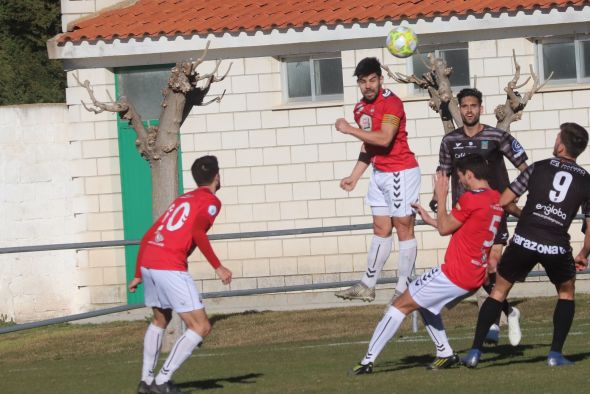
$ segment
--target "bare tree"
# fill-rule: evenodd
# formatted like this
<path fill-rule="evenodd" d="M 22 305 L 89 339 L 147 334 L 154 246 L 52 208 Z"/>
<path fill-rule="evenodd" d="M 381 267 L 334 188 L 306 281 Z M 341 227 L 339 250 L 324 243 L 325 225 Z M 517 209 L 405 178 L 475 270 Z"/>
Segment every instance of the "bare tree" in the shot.
<path fill-rule="evenodd" d="M 145 160 L 149 162 L 152 181 L 152 214 L 154 221 L 167 209 L 169 205 L 178 195 L 178 153 L 180 128 L 194 106 L 203 106 L 215 102 L 220 102 L 226 92 L 204 103 L 204 99 L 212 83 L 219 82 L 225 78 L 231 68 L 231 63 L 223 76 L 216 75 L 222 60 L 216 60 L 213 71 L 206 74 L 201 74 L 196 70 L 204 60 L 208 50 L 210 42 L 208 42 L 201 57 L 195 61 L 189 60 L 178 62 L 171 70 L 167 85 L 162 92 L 163 98 L 158 126 L 145 126 L 140 115 L 130 101 L 124 95 L 115 101 L 109 94 L 110 102 L 102 102 L 96 99 L 94 92 L 88 80 L 81 82 L 76 74 L 74 76 L 78 84 L 86 89 L 93 104 L 88 105 L 82 101 L 84 108 L 89 111 L 97 114 L 105 111 L 118 113 L 122 119 L 128 120 L 137 135 L 135 143 L 138 151 Z M 167 331 L 168 335 L 163 346 L 169 350 L 181 331 L 180 320 L 176 316 Z"/>
<path fill-rule="evenodd" d="M 545 82 L 541 85 L 539 78 L 533 71 L 532 65 L 529 65 L 531 75 L 520 85 L 518 83 L 520 76 L 520 66 L 516 60 L 515 52 L 513 49 L 513 57 L 515 68 L 515 74 L 513 78 L 504 89 L 507 94 L 507 98 L 504 105 L 498 105 L 494 111 L 497 121 L 497 128 L 510 132 L 510 126 L 512 122 L 520 120 L 522 116 L 522 112 L 533 95 L 539 91 L 547 82 L 553 76 L 553 71 L 549 76 Z M 525 86 L 532 78 L 533 82 L 533 86 L 522 96 L 517 90 Z"/>
<path fill-rule="evenodd" d="M 463 125 L 459 110 L 459 104 L 452 91 L 452 86 L 449 78 L 452 73 L 452 68 L 448 66 L 444 59 L 435 57 L 432 53 L 428 55 L 429 62 L 424 63 L 429 70 L 421 78 L 414 75 L 409 76 L 398 72 L 394 73 L 385 65 L 381 66 L 389 76 L 399 83 L 412 83 L 418 87 L 427 90 L 430 96 L 429 106 L 440 116 L 446 134 Z M 507 94 L 506 104 L 497 106 L 494 112 L 497 119 L 496 128 L 510 132 L 510 123 L 521 119 L 524 108 L 533 95 L 540 90 L 551 77 L 552 73 L 543 84 L 539 84 L 539 78 L 533 71 L 532 65 L 530 68 L 531 75 L 526 81 L 519 85 L 520 73 L 520 68 L 513 49 L 513 59 L 515 67 L 515 74 L 513 78 L 504 89 Z M 516 90 L 526 86 L 532 77 L 533 83 L 531 89 L 522 95 Z"/>

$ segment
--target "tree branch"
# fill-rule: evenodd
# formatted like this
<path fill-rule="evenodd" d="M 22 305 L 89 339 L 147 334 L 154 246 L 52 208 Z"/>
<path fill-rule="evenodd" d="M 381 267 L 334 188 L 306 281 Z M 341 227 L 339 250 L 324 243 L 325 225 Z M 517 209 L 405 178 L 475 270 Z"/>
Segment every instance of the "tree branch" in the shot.
<path fill-rule="evenodd" d="M 430 96 L 429 107 L 439 114 L 446 134 L 458 127 L 462 126 L 462 120 L 458 108 L 458 104 L 452 93 L 449 77 L 452 72 L 452 68 L 448 67 L 443 59 L 435 58 L 432 54 L 428 54 L 429 64 L 422 60 L 429 71 L 423 74 L 421 79 L 415 75 L 410 76 L 400 73 L 393 73 L 386 64 L 381 67 L 387 72 L 388 76 L 397 82 L 407 84 L 411 83 L 422 89 L 426 89 Z"/>
<path fill-rule="evenodd" d="M 502 105 L 498 105 L 494 111 L 497 121 L 496 127 L 509 132 L 511 123 L 522 119 L 522 112 L 533 95 L 541 89 L 553 75 L 553 72 L 542 85 L 540 82 L 540 78 L 534 73 L 532 65 L 529 65 L 531 75 L 526 79 L 524 83 L 518 84 L 521 74 L 521 68 L 516 58 L 515 52 L 513 49 L 513 59 L 515 70 L 514 77 L 508 83 L 504 90 L 507 95 L 506 102 Z M 533 84 L 531 89 L 523 95 L 516 90 L 525 86 L 532 78 Z"/>
<path fill-rule="evenodd" d="M 120 97 L 118 101 L 113 101 L 111 95 L 107 92 L 112 103 L 105 103 L 97 100 L 88 80 L 81 82 L 77 74 L 75 72 L 73 75 L 79 86 L 86 89 L 94 107 L 89 107 L 82 100 L 82 104 L 87 111 L 97 114 L 105 111 L 119 113 L 122 119 L 128 120 L 130 124 L 136 133 L 137 137 L 135 142 L 139 153 L 148 161 L 153 160 L 155 139 L 153 135 L 153 130 L 148 131 L 144 126 L 139 114 L 125 96 Z"/>

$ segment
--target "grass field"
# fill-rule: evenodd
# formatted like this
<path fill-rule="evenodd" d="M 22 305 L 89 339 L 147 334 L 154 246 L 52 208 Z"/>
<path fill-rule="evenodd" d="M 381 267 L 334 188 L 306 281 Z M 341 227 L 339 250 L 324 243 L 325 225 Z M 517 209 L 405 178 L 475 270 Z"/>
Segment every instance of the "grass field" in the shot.
<path fill-rule="evenodd" d="M 551 340 L 554 297 L 518 300 L 522 315 L 523 340 L 520 346 L 513 348 L 507 342 L 504 326 L 499 346 L 487 349 L 478 368 L 474 370 L 459 367 L 443 371 L 426 371 L 425 366 L 433 360 L 434 348 L 428 336 L 422 329 L 416 334 L 411 333 L 409 321 L 405 322 L 400 332 L 379 357 L 373 375 L 349 377 L 346 372 L 363 356 L 373 330 L 383 311 L 383 305 L 357 306 L 348 308 L 293 312 L 263 312 L 213 316 L 214 330 L 203 347 L 195 352 L 176 374 L 174 380 L 185 392 L 288 393 L 302 392 L 319 393 L 395 393 L 498 392 L 571 393 L 584 391 L 590 382 L 590 296 L 580 295 L 577 300 L 576 317 L 565 347 L 565 354 L 578 363 L 572 367 L 548 368 L 544 362 Z M 81 393 L 133 393 L 139 379 L 142 343 L 146 322 L 127 322 L 96 325 L 63 325 L 0 335 L 0 393 Z M 477 311 L 473 303 L 465 302 L 443 314 L 448 333 L 455 350 L 463 354 L 470 347 Z"/>

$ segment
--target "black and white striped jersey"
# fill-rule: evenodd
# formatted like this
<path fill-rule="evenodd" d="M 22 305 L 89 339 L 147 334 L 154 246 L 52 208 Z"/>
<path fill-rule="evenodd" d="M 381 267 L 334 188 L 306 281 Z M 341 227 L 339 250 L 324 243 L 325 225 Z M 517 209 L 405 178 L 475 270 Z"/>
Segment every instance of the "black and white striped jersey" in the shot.
<path fill-rule="evenodd" d="M 569 246 L 569 236 L 568 231 L 572 221 L 581 207 L 586 218 L 590 218 L 590 174 L 583 168 L 572 161 L 561 158 L 552 158 L 536 162 L 523 171 L 509 186 L 512 191 L 519 196 L 528 191 L 527 201 L 523 209 L 516 228 L 515 233 L 529 240 L 550 245 Z"/>
<path fill-rule="evenodd" d="M 456 129 L 443 137 L 440 147 L 438 170 L 443 170 L 451 176 L 452 202 L 454 206 L 465 190 L 458 180 L 454 164 L 459 159 L 469 154 L 476 154 L 482 156 L 489 163 L 490 187 L 501 192 L 509 185 L 508 173 L 503 158 L 506 157 L 516 167 L 525 162 L 528 158 L 521 144 L 509 133 L 488 125 L 484 125 L 482 131 L 471 137 L 465 134 L 463 127 Z"/>

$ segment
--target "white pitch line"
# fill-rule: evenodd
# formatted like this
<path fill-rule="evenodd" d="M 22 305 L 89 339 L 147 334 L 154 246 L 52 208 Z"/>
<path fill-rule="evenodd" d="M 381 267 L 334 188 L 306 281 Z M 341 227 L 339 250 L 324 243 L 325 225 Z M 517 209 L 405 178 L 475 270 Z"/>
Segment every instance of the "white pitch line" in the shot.
<path fill-rule="evenodd" d="M 292 347 L 274 347 L 252 351 L 249 353 L 255 353 L 299 350 L 335 347 L 368 344 L 370 341 L 351 341 L 349 342 L 341 342 L 311 345 L 307 345 Z M 392 342 L 405 343 L 412 343 L 429 342 L 432 340 L 427 336 L 417 336 L 413 337 L 406 337 L 398 339 L 393 339 Z M 239 352 L 209 353 L 205 353 L 199 352 L 191 355 L 190 358 L 211 358 L 234 355 Z M 40 370 L 43 368 L 37 367 L 30 368 L 9 369 L 8 372 L 22 372 Z M 108 364 L 139 364 L 141 360 L 137 359 L 114 363 L 105 363 Z M 456 340 L 468 340 L 473 338 L 473 336 L 457 336 L 455 337 L 449 337 L 449 341 Z M 538 334 L 526 335 L 527 338 L 544 337 L 554 335 L 551 333 L 542 333 Z M 583 335 L 585 332 L 578 331 L 568 333 L 568 336 L 574 336 Z M 522 332 L 529 332 L 536 329 L 526 329 Z M 586 326 L 590 325 L 590 324 L 582 324 Z"/>
<path fill-rule="evenodd" d="M 356 345 L 368 344 L 370 341 L 352 341 L 350 342 L 341 342 L 311 345 L 307 345 L 292 347 L 278 347 L 263 349 L 259 349 L 252 352 L 253 353 L 257 353 L 271 351 L 280 351 L 293 350 L 306 349 L 323 348 Z M 406 343 L 414 343 L 429 342 L 432 340 L 427 336 L 418 336 L 418 337 L 394 339 L 391 342 Z M 235 353 L 228 352 L 230 353 L 199 353 L 191 355 L 191 357 L 214 357 L 230 355 Z M 552 336 L 552 333 L 542 333 L 541 334 L 525 335 L 528 338 Z M 473 339 L 473 336 L 454 337 L 449 337 L 449 341 L 456 340 L 466 340 Z M 582 335 L 585 333 L 578 331 L 568 333 L 568 336 L 575 336 Z"/>

